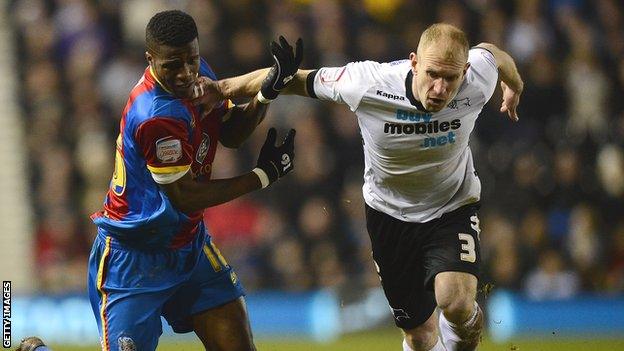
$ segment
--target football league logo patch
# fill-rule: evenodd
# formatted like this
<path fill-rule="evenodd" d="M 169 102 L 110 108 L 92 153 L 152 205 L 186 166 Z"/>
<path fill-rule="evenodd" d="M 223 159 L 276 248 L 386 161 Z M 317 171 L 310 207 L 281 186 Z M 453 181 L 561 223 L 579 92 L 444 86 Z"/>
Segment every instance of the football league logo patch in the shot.
<path fill-rule="evenodd" d="M 170 139 L 171 135 L 167 137 L 163 138 L 156 141 L 156 155 L 159 161 L 163 163 L 174 163 L 182 158 L 182 147 L 180 139 Z"/>

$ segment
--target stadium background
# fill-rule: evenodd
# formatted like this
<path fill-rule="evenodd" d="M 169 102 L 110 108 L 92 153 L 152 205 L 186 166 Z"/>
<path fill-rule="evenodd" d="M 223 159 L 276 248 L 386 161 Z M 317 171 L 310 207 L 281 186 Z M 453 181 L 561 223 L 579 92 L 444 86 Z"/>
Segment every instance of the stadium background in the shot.
<path fill-rule="evenodd" d="M 414 0 L 316 1 L 188 0 L 166 1 L 140 0 L 7 0 L 0 24 L 4 85 L 0 91 L 3 100 L 0 161 L 5 165 L 2 175 L 2 280 L 13 280 L 14 296 L 76 296 L 85 292 L 86 262 L 95 230 L 88 216 L 100 208 L 112 172 L 114 140 L 127 94 L 144 70 L 144 27 L 153 13 L 166 8 L 182 8 L 194 16 L 199 28 L 200 51 L 220 77 L 228 77 L 271 65 L 267 44 L 281 34 L 292 40 L 302 36 L 306 47 L 303 67 L 336 66 L 354 60 L 386 61 L 404 58 L 416 47 L 421 31 L 430 23 L 443 20 L 466 30 L 473 45 L 486 40 L 508 51 L 515 59 L 526 85 L 519 108 L 520 122 L 514 124 L 498 111 L 501 99 L 499 89 L 480 116 L 470 144 L 483 185 L 481 219 L 484 266 L 480 300 L 487 304 L 489 294 L 506 291 L 522 301 L 571 301 L 592 296 L 622 301 L 624 289 L 624 5 L 618 0 L 418 1 Z M 220 248 L 252 296 L 270 291 L 293 297 L 313 291 L 331 291 L 343 306 L 354 306 L 379 290 L 365 227 L 361 192 L 363 160 L 357 122 L 348 108 L 290 96 L 273 103 L 264 124 L 239 151 L 220 148 L 212 170 L 214 179 L 246 172 L 253 166 L 267 126 L 298 129 L 296 172 L 270 188 L 206 211 L 206 222 Z M 392 326 L 389 312 L 381 299 L 382 314 L 345 331 Z M 624 350 L 623 321 L 617 346 Z M 399 333 L 391 333 L 390 341 L 400 345 Z"/>

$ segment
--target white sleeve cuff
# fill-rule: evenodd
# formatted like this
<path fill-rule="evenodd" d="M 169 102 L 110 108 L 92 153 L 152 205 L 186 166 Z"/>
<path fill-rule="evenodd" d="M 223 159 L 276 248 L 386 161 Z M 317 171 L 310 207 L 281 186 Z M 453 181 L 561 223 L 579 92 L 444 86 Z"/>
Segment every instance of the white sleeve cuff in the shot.
<path fill-rule="evenodd" d="M 178 180 L 184 176 L 190 169 L 190 167 L 189 166 L 186 170 L 178 172 L 172 173 L 155 173 L 151 172 L 152 177 L 156 183 L 161 184 L 169 184 L 174 182 Z"/>

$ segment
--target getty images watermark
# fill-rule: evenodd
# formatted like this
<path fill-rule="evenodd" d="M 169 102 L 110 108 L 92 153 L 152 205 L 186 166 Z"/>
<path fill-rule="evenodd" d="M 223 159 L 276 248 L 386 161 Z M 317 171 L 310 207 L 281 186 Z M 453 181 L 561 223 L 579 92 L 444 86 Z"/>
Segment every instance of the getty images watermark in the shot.
<path fill-rule="evenodd" d="M 3 340 L 2 344 L 3 348 L 11 348 L 11 320 L 10 322 L 11 314 L 11 281 L 3 281 L 2 288 L 3 292 L 2 297 L 2 306 L 3 304 L 2 313 L 3 335 Z"/>

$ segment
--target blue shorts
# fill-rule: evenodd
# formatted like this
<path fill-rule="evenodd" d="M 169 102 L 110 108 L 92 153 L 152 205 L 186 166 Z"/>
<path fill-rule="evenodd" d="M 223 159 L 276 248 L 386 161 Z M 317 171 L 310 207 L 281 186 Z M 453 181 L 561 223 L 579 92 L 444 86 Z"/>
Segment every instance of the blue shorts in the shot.
<path fill-rule="evenodd" d="M 90 301 L 98 326 L 103 350 L 155 350 L 162 331 L 161 314 L 177 333 L 183 333 L 192 331 L 190 316 L 235 300 L 245 294 L 236 275 L 214 245 L 205 230 L 201 230 L 193 241 L 180 249 L 153 251 L 133 249 L 123 245 L 113 238 L 100 231 L 94 242 L 89 260 L 88 289 Z"/>

